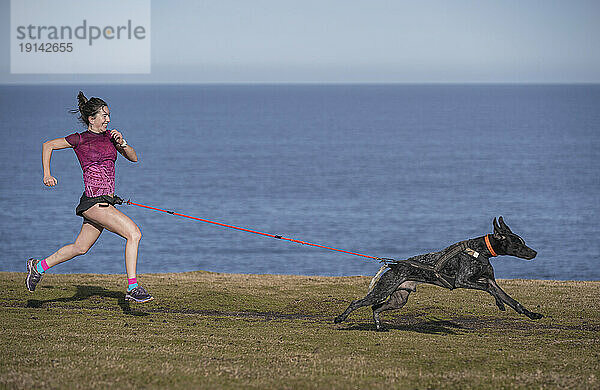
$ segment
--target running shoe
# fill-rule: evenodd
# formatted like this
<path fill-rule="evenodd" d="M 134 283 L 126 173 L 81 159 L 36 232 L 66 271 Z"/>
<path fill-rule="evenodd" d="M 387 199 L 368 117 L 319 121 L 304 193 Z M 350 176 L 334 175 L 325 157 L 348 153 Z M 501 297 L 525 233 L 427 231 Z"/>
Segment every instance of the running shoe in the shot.
<path fill-rule="evenodd" d="M 40 273 L 37 269 L 37 265 L 39 262 L 39 260 L 33 258 L 27 259 L 27 271 L 26 284 L 28 291 L 33 292 L 35 289 L 37 284 L 39 283 L 43 276 L 43 273 Z"/>
<path fill-rule="evenodd" d="M 139 286 L 137 286 L 131 290 L 126 293 L 125 298 L 127 300 L 136 301 L 134 302 L 144 303 L 150 301 L 154 299 L 143 287 Z"/>

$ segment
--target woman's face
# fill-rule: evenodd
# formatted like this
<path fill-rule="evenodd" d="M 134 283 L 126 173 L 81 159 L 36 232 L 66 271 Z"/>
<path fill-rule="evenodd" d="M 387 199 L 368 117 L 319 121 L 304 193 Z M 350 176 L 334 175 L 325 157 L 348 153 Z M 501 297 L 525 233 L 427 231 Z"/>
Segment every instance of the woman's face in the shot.
<path fill-rule="evenodd" d="M 96 114 L 95 116 L 89 116 L 89 127 L 92 131 L 97 133 L 101 133 L 107 130 L 108 123 L 110 122 L 110 115 L 109 110 L 107 106 L 103 106 Z"/>

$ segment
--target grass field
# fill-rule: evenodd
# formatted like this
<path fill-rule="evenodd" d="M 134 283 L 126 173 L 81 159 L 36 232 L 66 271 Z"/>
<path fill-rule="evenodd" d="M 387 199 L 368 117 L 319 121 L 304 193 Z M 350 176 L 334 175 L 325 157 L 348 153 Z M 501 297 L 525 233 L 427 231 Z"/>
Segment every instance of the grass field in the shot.
<path fill-rule="evenodd" d="M 0 273 L 0 388 L 279 388 L 283 389 L 322 388 L 492 389 L 505 388 L 600 388 L 600 282 L 501 280 L 499 284 L 526 307 L 546 316 L 535 322 L 510 310 L 500 312 L 489 294 L 471 290 L 449 290 L 422 284 L 402 310 L 381 315 L 389 332 L 374 332 L 370 307 L 355 311 L 344 324 L 334 325 L 333 320 L 352 300 L 364 296 L 370 277 L 324 277 L 195 273 L 141 275 L 139 280 L 156 298 L 148 304 L 130 304 L 124 300 L 124 277 L 120 275 L 46 275 L 34 293 L 26 292 L 23 273 Z"/>

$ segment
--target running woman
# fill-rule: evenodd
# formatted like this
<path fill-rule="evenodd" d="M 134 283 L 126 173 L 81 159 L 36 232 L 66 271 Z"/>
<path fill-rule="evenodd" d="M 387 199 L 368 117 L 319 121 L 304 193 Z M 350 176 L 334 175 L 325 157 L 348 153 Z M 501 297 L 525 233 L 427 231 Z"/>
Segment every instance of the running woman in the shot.
<path fill-rule="evenodd" d="M 49 268 L 87 252 L 97 240 L 104 229 L 114 232 L 127 240 L 125 248 L 125 262 L 128 281 L 126 299 L 138 302 L 146 302 L 154 299 L 144 288 L 138 285 L 136 275 L 138 248 L 141 237 L 140 230 L 133 220 L 115 208 L 114 204 L 123 202 L 115 195 L 115 162 L 118 152 L 130 161 L 137 162 L 138 158 L 133 147 L 127 143 L 122 134 L 116 130 L 106 130 L 111 118 L 108 107 L 102 99 L 94 97 L 88 100 L 80 90 L 78 97 L 78 109 L 72 112 L 80 114 L 79 118 L 87 127 L 87 131 L 70 135 L 45 142 L 42 150 L 43 182 L 46 186 L 55 187 L 58 181 L 50 174 L 50 161 L 53 150 L 73 148 L 81 165 L 85 190 L 76 209 L 76 214 L 84 218 L 81 230 L 73 244 L 66 245 L 42 261 L 32 258 L 27 261 L 26 287 L 32 293 L 44 274 Z"/>

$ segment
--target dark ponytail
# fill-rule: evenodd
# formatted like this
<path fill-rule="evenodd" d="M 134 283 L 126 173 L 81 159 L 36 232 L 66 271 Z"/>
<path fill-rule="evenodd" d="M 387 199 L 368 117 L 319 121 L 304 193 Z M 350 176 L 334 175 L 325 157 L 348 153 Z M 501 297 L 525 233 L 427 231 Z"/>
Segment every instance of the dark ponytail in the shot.
<path fill-rule="evenodd" d="M 70 112 L 74 114 L 80 113 L 78 119 L 87 126 L 89 126 L 89 116 L 95 116 L 103 107 L 108 105 L 101 98 L 93 97 L 88 100 L 85 96 L 81 90 L 77 95 L 78 105 L 78 109 L 71 110 Z"/>

